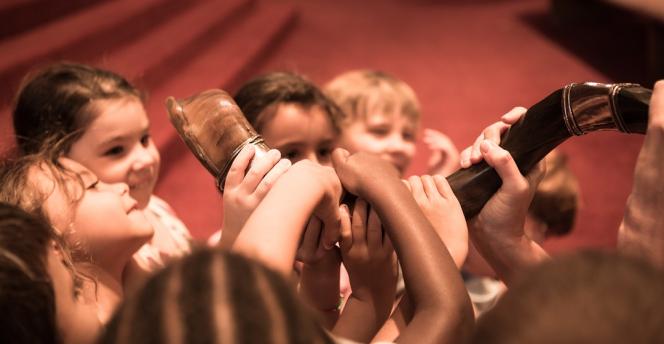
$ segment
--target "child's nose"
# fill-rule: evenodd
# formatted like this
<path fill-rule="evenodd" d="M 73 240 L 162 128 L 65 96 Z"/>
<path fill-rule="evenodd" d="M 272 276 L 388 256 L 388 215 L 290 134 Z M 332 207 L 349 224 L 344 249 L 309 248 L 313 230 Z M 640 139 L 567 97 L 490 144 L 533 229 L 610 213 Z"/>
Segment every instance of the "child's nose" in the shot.
<path fill-rule="evenodd" d="M 387 144 L 388 151 L 393 152 L 406 152 L 408 149 L 408 145 L 409 143 L 404 140 L 401 136 L 402 135 L 393 135 L 389 137 Z"/>
<path fill-rule="evenodd" d="M 321 164 L 321 160 L 320 162 L 316 153 L 312 151 L 312 152 L 307 153 L 304 157 L 304 159 L 307 159 L 318 164 Z"/>
<path fill-rule="evenodd" d="M 154 164 L 155 159 L 152 153 L 148 148 L 144 147 L 138 147 L 134 153 L 134 160 L 132 166 L 134 170 L 141 170 Z"/>

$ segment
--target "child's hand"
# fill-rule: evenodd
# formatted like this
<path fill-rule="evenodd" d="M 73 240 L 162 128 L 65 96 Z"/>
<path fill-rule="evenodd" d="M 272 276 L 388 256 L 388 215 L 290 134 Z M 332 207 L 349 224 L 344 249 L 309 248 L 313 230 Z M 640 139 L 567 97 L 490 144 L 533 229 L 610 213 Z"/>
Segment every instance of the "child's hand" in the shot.
<path fill-rule="evenodd" d="M 331 329 L 338 317 L 338 307 L 340 300 L 340 273 L 341 257 L 339 248 L 335 246 L 330 249 L 324 249 L 321 238 L 322 224 L 317 217 L 311 217 L 303 235 L 297 254 L 297 258 L 302 264 L 299 293 L 303 300 L 318 313 L 322 322 L 327 329 Z"/>
<path fill-rule="evenodd" d="M 664 267 L 664 217 L 660 214 L 664 208 L 664 166 L 664 107 L 664 81 L 660 80 L 655 84 L 650 102 L 648 126 L 644 141 L 638 156 L 635 169 L 633 187 L 628 199 L 625 214 L 619 230 L 618 245 L 622 252 L 635 255 L 644 258 L 660 267 Z"/>
<path fill-rule="evenodd" d="M 497 171 L 502 180 L 502 184 L 499 190 L 495 193 L 476 217 L 470 223 L 471 228 L 480 228 L 496 239 L 516 240 L 520 239 L 525 235 L 523 229 L 528 209 L 538 185 L 545 172 L 545 165 L 542 161 L 525 177 L 521 174 L 515 162 L 509 153 L 491 141 L 485 140 L 480 145 L 481 154 L 486 162 Z"/>
<path fill-rule="evenodd" d="M 445 244 L 457 267 L 461 267 L 465 260 L 468 250 L 468 231 L 465 219 L 459 203 L 446 180 L 442 175 L 430 176 L 426 175 L 421 177 L 413 176 L 408 179 L 408 186 L 411 191 L 414 198 L 427 218 L 432 224 L 438 235 Z"/>
<path fill-rule="evenodd" d="M 332 249 L 335 243 L 339 240 L 341 223 L 340 220 L 339 201 L 341 197 L 342 188 L 339 180 L 333 168 L 321 166 L 306 159 L 299 161 L 291 168 L 296 170 L 292 173 L 293 179 L 309 180 L 312 186 L 322 188 L 322 195 L 312 215 L 318 218 L 322 224 L 321 243 L 324 249 Z M 293 192 L 299 192 L 299 190 L 293 190 Z"/>
<path fill-rule="evenodd" d="M 367 182 L 379 184 L 389 180 L 400 182 L 398 170 L 390 163 L 371 153 L 361 152 L 350 155 L 348 151 L 338 148 L 333 151 L 332 156 L 333 165 L 340 180 L 346 190 L 355 195 L 366 198 L 364 192 L 369 191 L 365 187 Z"/>
<path fill-rule="evenodd" d="M 324 249 L 332 249 L 340 237 L 341 216 L 339 208 L 339 201 L 342 189 L 339 179 L 332 168 L 322 166 L 307 160 L 301 160 L 290 167 L 276 182 L 248 219 L 232 245 L 234 251 L 256 259 L 287 276 L 291 276 L 299 241 L 312 215 L 318 218 L 323 224 L 321 238 Z"/>
<path fill-rule="evenodd" d="M 330 249 L 324 248 L 321 235 L 323 231 L 323 226 L 321 221 L 316 217 L 311 217 L 308 223 L 296 254 L 296 259 L 309 267 L 323 269 L 336 267 L 336 278 L 338 281 L 339 266 L 341 262 L 341 256 L 338 248 L 335 246 Z"/>
<path fill-rule="evenodd" d="M 486 140 L 481 143 L 480 148 L 483 157 L 487 164 L 495 169 L 502 180 L 502 184 L 498 191 L 492 196 L 477 216 L 468 223 L 470 235 L 474 245 L 492 267 L 498 276 L 508 285 L 512 282 L 517 274 L 529 266 L 536 264 L 548 258 L 547 253 L 526 235 L 524 229 L 525 219 L 531 202 L 537 187 L 545 172 L 545 166 L 542 160 L 526 177 L 522 175 L 510 154 L 493 142 Z"/>
<path fill-rule="evenodd" d="M 271 150 L 264 156 L 260 158 L 256 157 L 252 163 L 255 153 L 255 146 L 247 145 L 241 151 L 233 162 L 227 175 L 224 188 L 223 203 L 224 214 L 223 219 L 223 233 L 219 244 L 223 247 L 230 247 L 244 224 L 250 215 L 262 200 L 275 182 L 290 166 L 290 160 L 280 159 L 280 154 L 278 150 Z"/>
<path fill-rule="evenodd" d="M 459 167 L 459 151 L 449 137 L 438 131 L 431 129 L 425 129 L 423 140 L 424 142 L 432 152 L 428 162 L 428 173 L 431 175 L 439 175 L 446 176 L 457 170 Z"/>
<path fill-rule="evenodd" d="M 473 145 L 463 150 L 460 154 L 460 164 L 462 168 L 467 168 L 481 161 L 483 157 L 480 148 L 480 146 L 484 140 L 488 140 L 498 145 L 500 144 L 502 134 L 513 124 L 515 123 L 526 113 L 527 109 L 520 107 L 515 107 L 507 113 L 502 116 L 500 121 L 494 123 L 485 128 L 482 133 L 478 136 Z"/>
<path fill-rule="evenodd" d="M 355 204 L 351 218 L 347 207 L 343 206 L 342 219 L 342 239 L 340 247 L 343 262 L 349 275 L 352 292 L 336 328 L 335 333 L 354 340 L 365 342 L 371 339 L 389 316 L 395 298 L 397 277 L 397 271 L 394 250 L 388 235 L 384 233 L 378 216 L 374 211 L 370 211 L 367 202 L 362 199 L 358 199 Z M 359 330 L 354 322 L 361 320 L 363 328 Z"/>

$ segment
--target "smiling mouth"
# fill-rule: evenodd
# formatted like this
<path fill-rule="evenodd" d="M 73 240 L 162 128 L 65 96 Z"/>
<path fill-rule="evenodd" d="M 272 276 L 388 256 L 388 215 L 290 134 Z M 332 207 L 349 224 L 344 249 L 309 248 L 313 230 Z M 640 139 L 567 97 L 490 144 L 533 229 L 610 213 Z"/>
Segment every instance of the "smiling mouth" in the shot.
<path fill-rule="evenodd" d="M 129 187 L 131 190 L 144 188 L 150 185 L 151 180 L 147 179 L 138 183 L 135 183 L 129 186 Z"/>
<path fill-rule="evenodd" d="M 126 213 L 129 213 L 133 211 L 138 210 L 138 205 L 137 201 L 133 200 L 132 200 L 130 204 L 130 205 L 126 211 Z"/>

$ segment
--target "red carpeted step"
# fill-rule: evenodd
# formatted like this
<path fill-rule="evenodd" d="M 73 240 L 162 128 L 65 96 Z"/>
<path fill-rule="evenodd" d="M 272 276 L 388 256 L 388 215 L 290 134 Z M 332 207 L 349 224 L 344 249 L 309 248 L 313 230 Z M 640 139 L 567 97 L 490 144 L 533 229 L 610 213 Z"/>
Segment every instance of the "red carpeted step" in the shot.
<path fill-rule="evenodd" d="M 169 21 L 153 28 L 148 32 L 121 49 L 104 56 L 98 65 L 102 67 L 119 73 L 129 79 L 135 81 L 139 80 L 140 85 L 148 89 L 160 79 L 162 74 L 177 69 L 177 65 L 182 61 L 188 60 L 188 56 L 196 53 L 202 43 L 207 43 L 211 35 L 224 28 L 237 17 L 244 17 L 255 3 L 255 0 L 236 0 L 234 1 L 213 1 L 203 2 L 198 5 L 189 7 L 179 13 Z"/>
<path fill-rule="evenodd" d="M 0 102 L 5 105 L 17 87 L 19 81 L 28 70 L 49 61 L 65 59 L 89 63 L 101 55 L 137 38 L 156 24 L 177 14 L 181 9 L 191 6 L 191 2 L 148 0 L 140 1 L 124 0 L 101 3 L 47 24 L 36 29 L 0 42 Z"/>
<path fill-rule="evenodd" d="M 0 3 L 0 11 L 11 10 L 20 7 L 35 3 L 37 3 L 36 1 L 32 0 L 5 0 L 1 2 Z"/>
<path fill-rule="evenodd" d="M 162 155 L 162 171 L 156 193 L 169 202 L 192 231 L 195 237 L 204 238 L 221 225 L 221 199 L 214 187 L 214 180 L 188 150 L 168 121 L 164 104 L 166 96 L 185 97 L 208 88 L 228 88 L 233 86 L 267 56 L 291 29 L 297 16 L 294 6 L 282 4 L 259 3 L 249 17 L 243 20 L 215 40 L 208 41 L 205 49 L 200 50 L 190 63 L 178 70 L 170 71 L 171 78 L 156 88 L 150 98 L 148 109 L 152 123 L 152 132 Z"/>
<path fill-rule="evenodd" d="M 75 12 L 102 2 L 107 0 L 101 0 L 93 3 L 88 0 L 47 1 L 14 0 L 3 0 L 0 4 L 0 22 L 4 24 L 0 28 L 0 39 L 21 34 L 37 27 L 53 21 Z"/>

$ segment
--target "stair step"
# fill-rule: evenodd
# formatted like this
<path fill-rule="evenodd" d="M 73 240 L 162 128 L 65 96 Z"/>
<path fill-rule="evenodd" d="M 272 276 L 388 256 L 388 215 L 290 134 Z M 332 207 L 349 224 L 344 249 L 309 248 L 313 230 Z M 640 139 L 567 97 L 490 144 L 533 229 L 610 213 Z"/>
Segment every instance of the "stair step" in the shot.
<path fill-rule="evenodd" d="M 155 192 L 167 201 L 175 210 L 188 209 L 187 213 L 178 214 L 190 228 L 195 237 L 205 237 L 221 226 L 222 210 L 221 199 L 214 186 L 214 180 L 183 143 L 168 120 L 164 104 L 165 97 L 172 96 L 182 98 L 209 88 L 218 88 L 229 89 L 247 77 L 248 71 L 255 69 L 259 63 L 269 55 L 289 32 L 297 18 L 297 12 L 293 6 L 281 4 L 260 3 L 249 18 L 236 26 L 217 41 L 210 41 L 207 49 L 179 71 L 173 73 L 174 77 L 170 79 L 154 91 L 148 105 L 148 111 L 151 117 L 152 132 L 161 153 L 162 159 L 161 175 Z M 181 176 L 187 176 L 187 180 L 182 180 Z"/>
<path fill-rule="evenodd" d="M 10 10 L 30 4 L 36 3 L 36 1 L 32 0 L 5 0 L 1 2 L 0 3 L 0 11 L 3 11 Z"/>
<path fill-rule="evenodd" d="M 203 90 L 211 88 L 229 89 L 235 86 L 247 72 L 261 62 L 290 31 L 297 17 L 297 13 L 294 7 L 281 4 L 260 3 L 248 19 L 239 23 L 230 30 L 221 33 L 216 40 L 207 40 L 205 46 L 200 47 L 185 66 L 178 70 L 172 70 L 167 74 L 168 78 L 151 91 L 150 98 L 146 106 L 151 118 L 152 131 L 155 141 L 160 149 L 168 149 L 169 142 L 179 140 L 167 117 L 164 102 L 168 96 L 183 98 Z"/>
<path fill-rule="evenodd" d="M 51 61 L 65 59 L 89 63 L 102 54 L 137 38 L 156 23 L 166 20 L 187 6 L 191 6 L 191 2 L 177 1 L 142 0 L 144 1 L 122 0 L 103 3 L 87 8 L 23 34 L 0 42 L 0 81 L 0 104 L 6 104 L 17 88 L 18 82 L 28 70 Z"/>
<path fill-rule="evenodd" d="M 0 27 L 0 39 L 21 34 L 25 32 L 68 15 L 92 5 L 89 0 L 46 1 L 13 0 L 3 0 L 0 4 L 0 23 L 3 23 Z M 97 0 L 97 4 L 101 2 Z"/>
<path fill-rule="evenodd" d="M 196 6 L 192 6 L 182 11 L 173 19 L 153 28 L 133 42 L 105 56 L 97 65 L 103 68 L 114 71 L 139 84 L 141 88 L 148 89 L 152 88 L 160 78 L 161 74 L 172 69 L 178 62 L 186 59 L 182 57 L 191 54 L 199 41 L 207 41 L 210 32 L 216 31 L 238 16 L 242 16 L 250 10 L 255 1 L 242 0 L 238 1 L 214 1 L 204 2 Z"/>

